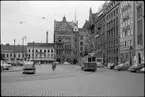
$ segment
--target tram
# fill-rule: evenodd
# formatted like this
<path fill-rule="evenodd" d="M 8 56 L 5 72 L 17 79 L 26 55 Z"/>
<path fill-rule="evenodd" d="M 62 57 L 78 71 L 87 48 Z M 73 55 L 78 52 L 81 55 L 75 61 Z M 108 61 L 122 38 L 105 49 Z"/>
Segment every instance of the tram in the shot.
<path fill-rule="evenodd" d="M 97 70 L 96 57 L 90 54 L 88 54 L 88 55 L 83 57 L 81 63 L 81 69 L 85 71 L 88 70 L 96 71 Z"/>

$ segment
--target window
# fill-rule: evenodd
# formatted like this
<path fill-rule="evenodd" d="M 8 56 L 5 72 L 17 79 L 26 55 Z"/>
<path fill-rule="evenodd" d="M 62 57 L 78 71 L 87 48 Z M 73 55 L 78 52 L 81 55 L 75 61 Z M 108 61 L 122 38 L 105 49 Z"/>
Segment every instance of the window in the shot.
<path fill-rule="evenodd" d="M 138 45 L 142 45 L 143 40 L 142 37 L 143 37 L 142 34 L 142 20 L 140 20 L 139 22 L 138 20 L 137 29 L 137 41 Z"/>
<path fill-rule="evenodd" d="M 30 52 L 31 52 L 30 48 L 29 51 Z"/>
<path fill-rule="evenodd" d="M 83 51 L 83 47 L 80 47 L 80 51 Z"/>
<path fill-rule="evenodd" d="M 80 42 L 80 45 L 83 45 L 83 42 Z"/>
<path fill-rule="evenodd" d="M 7 57 L 9 57 L 9 54 L 7 54 Z"/>
<path fill-rule="evenodd" d="M 141 17 L 142 15 L 142 6 L 138 6 L 137 9 L 137 17 Z"/>
<path fill-rule="evenodd" d="M 53 50 L 51 50 L 51 53 L 53 53 Z"/>
<path fill-rule="evenodd" d="M 20 57 L 20 54 L 18 54 L 18 57 Z"/>
<path fill-rule="evenodd" d="M 125 31 L 125 38 L 127 35 L 127 31 Z"/>
<path fill-rule="evenodd" d="M 47 56 L 49 59 L 49 54 Z M 57 54 L 58 56 L 58 51 Z"/>
<path fill-rule="evenodd" d="M 46 53 L 46 50 L 44 50 L 44 53 Z"/>
<path fill-rule="evenodd" d="M 44 58 L 46 58 L 46 54 L 44 54 Z"/>
<path fill-rule="evenodd" d="M 82 37 L 81 35 L 80 40 L 83 40 L 83 36 Z"/>
<path fill-rule="evenodd" d="M 53 58 L 53 54 L 51 54 L 51 58 Z"/>
<path fill-rule="evenodd" d="M 38 51 L 39 50 L 36 50 L 36 54 Z"/>
<path fill-rule="evenodd" d="M 48 54 L 50 52 L 48 49 Z"/>

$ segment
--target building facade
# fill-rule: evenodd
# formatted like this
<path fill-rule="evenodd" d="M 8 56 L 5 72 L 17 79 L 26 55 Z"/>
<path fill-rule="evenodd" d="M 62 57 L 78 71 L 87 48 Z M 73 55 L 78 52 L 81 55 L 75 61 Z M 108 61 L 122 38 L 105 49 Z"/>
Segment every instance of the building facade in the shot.
<path fill-rule="evenodd" d="M 77 22 L 70 22 L 66 20 L 65 15 L 62 20 L 63 21 L 56 21 L 55 19 L 54 24 L 54 35 L 55 51 L 55 60 L 61 63 L 67 62 L 72 63 L 78 62 L 78 57 L 77 55 L 79 54 L 78 49 L 78 44 L 77 46 L 78 40 L 78 26 Z"/>
<path fill-rule="evenodd" d="M 7 44 L 5 45 L 1 44 L 1 58 L 4 60 L 14 60 L 15 59 L 20 60 L 24 60 L 22 59 L 26 60 L 27 53 L 26 50 L 26 46 L 22 45 L 11 45 Z"/>
<path fill-rule="evenodd" d="M 128 62 L 126 61 L 130 62 L 130 64 L 131 66 L 132 62 L 134 54 L 135 43 L 134 40 L 135 40 L 134 38 L 135 34 L 134 36 L 135 30 L 135 16 L 134 18 L 135 10 L 135 2 L 133 1 L 121 1 L 120 4 L 120 62 Z"/>
<path fill-rule="evenodd" d="M 119 60 L 119 56 L 120 42 L 119 43 L 120 35 L 120 29 L 119 31 L 120 27 L 120 14 L 119 9 L 120 11 L 120 1 L 110 1 L 107 5 L 105 9 L 106 11 L 105 10 L 106 24 L 106 52 L 107 56 L 106 54 L 107 63 L 113 63 L 117 64 Z"/>
<path fill-rule="evenodd" d="M 86 51 L 87 53 L 88 49 L 87 46 L 88 48 L 87 44 L 88 30 L 87 26 L 88 28 L 88 22 L 86 19 L 86 21 L 82 28 L 79 28 L 79 47 L 80 57 L 84 55 Z"/>
<path fill-rule="evenodd" d="M 108 2 L 105 2 L 100 11 L 97 13 L 95 15 L 94 24 L 93 22 L 91 26 L 90 24 L 89 31 L 90 31 L 89 34 L 91 35 L 91 39 L 95 40 L 91 43 L 94 43 L 94 48 L 96 49 L 92 50 L 95 52 L 96 57 L 105 59 L 104 60 L 104 62 L 109 63 L 117 63 L 119 60 L 119 46 L 120 48 L 119 41 L 120 36 L 119 32 L 120 24 L 119 18 L 120 20 L 119 8 L 120 10 L 120 2 L 118 1 L 112 1 Z M 90 17 L 92 17 L 91 15 Z M 91 14 L 91 11 L 90 12 Z"/>
<path fill-rule="evenodd" d="M 27 52 L 28 56 L 27 59 L 30 60 L 34 60 L 35 62 L 46 63 L 50 63 L 54 61 L 54 43 L 28 43 L 27 46 Z"/>
<path fill-rule="evenodd" d="M 95 50 L 95 17 L 97 13 L 92 13 L 92 9 L 90 7 L 89 14 L 89 18 L 88 31 L 88 38 L 87 40 L 88 42 L 87 41 L 88 45 L 89 52 L 94 52 Z"/>
<path fill-rule="evenodd" d="M 135 1 L 135 25 L 136 23 L 135 28 L 135 36 L 134 34 L 135 38 L 135 55 L 134 60 L 137 64 L 138 63 L 144 62 L 144 1 Z"/>
<path fill-rule="evenodd" d="M 105 53 L 106 55 L 105 51 L 106 52 L 105 47 L 106 37 L 105 38 L 106 34 L 105 24 L 106 26 L 105 12 L 104 8 L 106 6 L 102 6 L 104 7 L 99 11 L 101 12 L 97 12 L 99 13 L 95 15 L 97 16 L 94 17 L 96 17 L 95 24 L 95 49 L 96 57 L 99 58 L 103 58 L 105 62 Z"/>

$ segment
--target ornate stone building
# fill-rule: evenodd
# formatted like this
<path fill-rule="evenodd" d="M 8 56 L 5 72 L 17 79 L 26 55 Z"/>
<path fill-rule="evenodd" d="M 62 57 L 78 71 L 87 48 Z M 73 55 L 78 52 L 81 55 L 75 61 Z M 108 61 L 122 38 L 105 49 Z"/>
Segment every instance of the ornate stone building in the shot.
<path fill-rule="evenodd" d="M 134 58 L 136 63 L 139 63 L 144 62 L 144 1 L 135 1 L 135 25 L 136 23 L 135 28 L 135 36 L 134 34 L 135 38 L 134 36 L 135 40 L 135 58 Z"/>
<path fill-rule="evenodd" d="M 50 63 L 54 61 L 54 43 L 39 43 L 31 42 L 30 44 L 30 41 L 27 45 L 27 55 L 28 53 L 27 59 L 30 60 L 34 60 L 35 62 L 46 63 Z"/>
<path fill-rule="evenodd" d="M 135 2 L 133 1 L 121 1 L 120 4 L 120 62 L 130 62 L 130 64 L 132 64 L 132 60 L 134 55 L 135 44 L 134 40 L 136 39 L 134 39 L 135 33 L 135 9 L 134 11 L 135 7 Z"/>
<path fill-rule="evenodd" d="M 78 61 L 79 56 L 77 55 L 79 55 L 78 48 L 78 40 L 79 42 L 78 37 L 79 34 L 78 29 L 78 22 L 69 22 L 67 21 L 65 16 L 64 16 L 62 21 L 56 21 L 55 19 L 54 24 L 54 35 L 55 51 L 55 60 L 61 63 L 67 62 L 72 63 L 77 63 Z"/>

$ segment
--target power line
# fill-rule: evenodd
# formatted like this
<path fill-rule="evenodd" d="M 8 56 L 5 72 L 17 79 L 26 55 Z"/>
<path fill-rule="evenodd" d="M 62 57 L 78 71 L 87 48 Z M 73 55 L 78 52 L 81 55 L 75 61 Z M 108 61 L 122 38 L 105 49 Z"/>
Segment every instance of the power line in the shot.
<path fill-rule="evenodd" d="M 49 16 L 44 16 L 42 17 L 34 15 L 28 13 L 24 13 L 20 12 L 7 9 L 2 9 L 0 10 L 5 11 L 13 13 L 26 15 L 34 17 L 39 19 L 48 20 L 47 17 Z"/>

